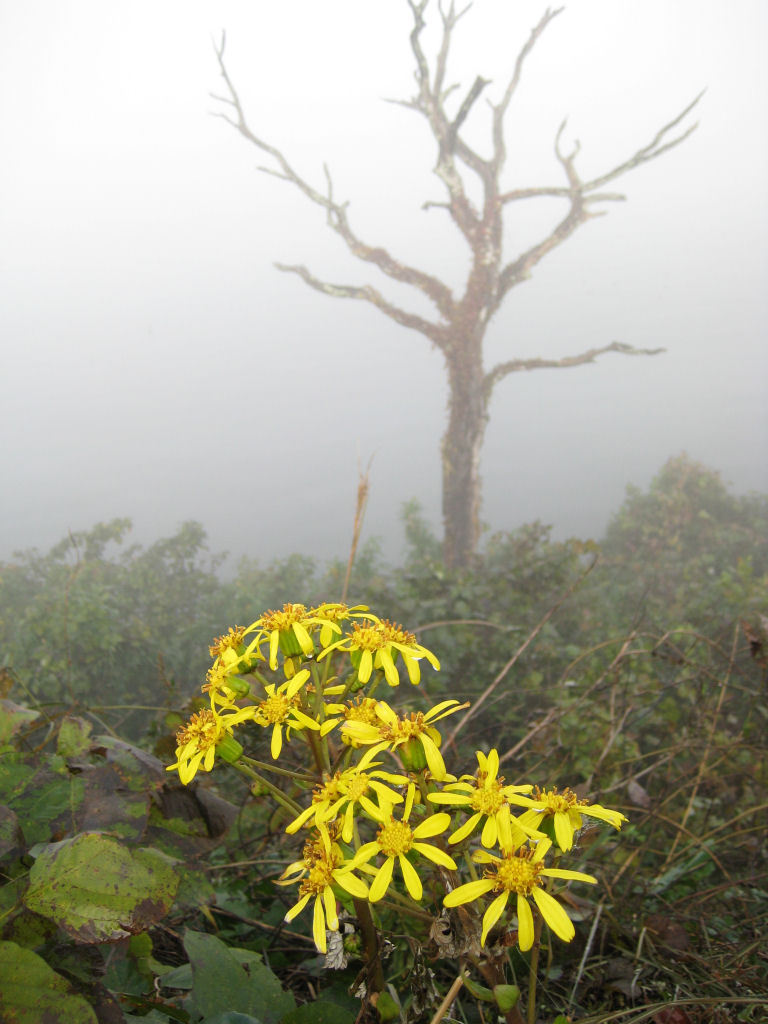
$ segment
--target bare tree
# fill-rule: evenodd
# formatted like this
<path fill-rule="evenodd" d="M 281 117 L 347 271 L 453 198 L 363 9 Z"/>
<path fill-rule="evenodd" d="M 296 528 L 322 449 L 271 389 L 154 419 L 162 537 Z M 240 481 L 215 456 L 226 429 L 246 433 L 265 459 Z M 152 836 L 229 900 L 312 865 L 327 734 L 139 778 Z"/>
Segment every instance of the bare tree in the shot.
<path fill-rule="evenodd" d="M 437 146 L 435 173 L 445 187 L 445 201 L 424 203 L 424 208 L 444 208 L 468 247 L 471 266 L 463 293 L 459 296 L 438 278 L 393 257 L 386 249 L 363 242 L 350 224 L 347 203 L 336 200 L 327 166 L 322 191 L 295 172 L 282 151 L 252 132 L 224 61 L 225 36 L 216 49 L 227 95 L 213 97 L 229 108 L 219 115 L 273 160 L 273 166 L 259 169 L 291 183 L 312 202 L 326 209 L 327 225 L 341 237 L 352 254 L 395 280 L 412 286 L 425 294 L 435 307 L 434 319 L 420 317 L 391 302 L 373 285 L 334 284 L 320 279 L 304 266 L 277 264 L 278 269 L 299 275 L 310 287 L 330 296 L 368 301 L 394 322 L 422 333 L 444 355 L 449 387 L 448 422 L 442 443 L 442 505 L 444 524 L 444 557 L 448 566 L 467 566 L 478 544 L 480 495 L 479 462 L 493 388 L 511 373 L 542 368 L 563 368 L 594 362 L 601 354 L 654 355 L 663 349 L 639 349 L 617 341 L 563 358 L 510 359 L 485 370 L 482 345 L 490 321 L 512 288 L 529 278 L 535 266 L 588 220 L 607 212 L 595 210 L 594 204 L 624 200 L 624 195 L 603 189 L 612 181 L 680 144 L 697 126 L 673 133 L 700 100 L 701 94 L 656 133 L 653 139 L 618 165 L 585 182 L 577 172 L 578 141 L 569 152 L 563 147 L 564 120 L 555 136 L 554 151 L 566 182 L 562 185 L 505 190 L 500 182 L 506 158 L 504 119 L 521 77 L 524 63 L 547 26 L 563 9 L 547 9 L 520 50 L 499 102 L 491 102 L 490 156 L 482 156 L 465 141 L 461 130 L 490 81 L 478 76 L 459 103 L 452 100 L 458 85 L 446 85 L 447 66 L 454 29 L 471 4 L 458 11 L 453 0 L 438 0 L 437 12 L 443 26 L 439 49 L 430 61 L 421 43 L 429 0 L 406 0 L 414 20 L 409 42 L 415 62 L 416 93 L 411 99 L 394 101 L 424 116 Z M 542 197 L 562 199 L 568 208 L 563 218 L 545 238 L 510 260 L 503 259 L 502 238 L 505 213 L 515 202 Z M 474 174 L 482 190 L 482 207 L 470 200 L 465 178 Z"/>

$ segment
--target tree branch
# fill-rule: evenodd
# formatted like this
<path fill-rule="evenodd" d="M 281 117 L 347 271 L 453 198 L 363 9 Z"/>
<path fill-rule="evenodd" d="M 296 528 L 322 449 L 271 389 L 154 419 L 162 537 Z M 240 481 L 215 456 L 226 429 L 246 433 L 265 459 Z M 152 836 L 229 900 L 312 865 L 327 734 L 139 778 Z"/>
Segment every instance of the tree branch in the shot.
<path fill-rule="evenodd" d="M 444 350 L 447 343 L 446 331 L 440 326 L 399 308 L 384 298 L 378 290 L 369 285 L 359 286 L 335 284 L 322 281 L 311 274 L 307 268 L 301 265 L 290 265 L 275 263 L 275 267 L 283 272 L 294 273 L 300 277 L 312 288 L 322 293 L 333 297 L 352 298 L 368 301 L 393 320 L 402 325 L 418 331 L 430 339 L 437 348 Z"/>
<path fill-rule="evenodd" d="M 665 136 L 681 122 L 702 99 L 705 89 L 673 119 L 659 130 L 651 142 L 637 150 L 633 155 L 609 171 L 589 181 L 580 183 L 579 188 L 585 199 L 591 202 L 626 197 L 610 193 L 602 195 L 586 195 L 596 189 L 641 165 L 654 159 L 678 145 L 691 135 L 699 125 L 697 121 L 680 135 L 664 143 Z M 529 188 L 509 191 L 500 195 L 499 200 L 502 203 L 539 196 L 570 196 L 571 189 L 545 188 Z M 562 124 L 557 137 L 563 132 Z"/>
<path fill-rule="evenodd" d="M 577 355 L 567 356 L 560 359 L 545 359 L 539 358 L 511 360 L 498 364 L 484 376 L 484 394 L 489 399 L 494 387 L 503 379 L 512 373 L 543 368 L 566 368 L 595 362 L 597 357 L 609 352 L 615 352 L 628 355 L 655 355 L 665 352 L 665 348 L 646 349 L 636 348 L 627 344 L 615 341 L 601 348 L 593 348 Z"/>
<path fill-rule="evenodd" d="M 221 113 L 215 114 L 234 127 L 252 144 L 272 157 L 280 169 L 258 167 L 260 171 L 287 181 L 296 187 L 311 201 L 326 210 L 328 226 L 342 238 L 352 254 L 363 261 L 371 263 L 389 277 L 417 288 L 432 300 L 443 317 L 448 320 L 453 313 L 454 301 L 452 291 L 436 277 L 396 260 L 382 247 L 374 247 L 363 242 L 354 232 L 349 223 L 346 204 L 334 201 L 331 177 L 328 169 L 324 166 L 327 188 L 325 195 L 318 191 L 296 172 L 280 150 L 255 135 L 248 125 L 239 96 L 225 67 L 224 56 L 226 37 L 222 34 L 221 42 L 215 49 L 220 71 L 229 92 L 229 97 L 213 97 L 233 108 L 234 116 Z"/>
<path fill-rule="evenodd" d="M 493 112 L 493 163 L 496 175 L 501 171 L 506 155 L 503 133 L 503 121 L 511 99 L 520 79 L 524 62 L 549 23 L 563 11 L 563 7 L 552 10 L 548 8 L 538 23 L 531 31 L 529 38 L 518 54 L 512 75 L 502 98 L 498 105 L 492 106 Z"/>

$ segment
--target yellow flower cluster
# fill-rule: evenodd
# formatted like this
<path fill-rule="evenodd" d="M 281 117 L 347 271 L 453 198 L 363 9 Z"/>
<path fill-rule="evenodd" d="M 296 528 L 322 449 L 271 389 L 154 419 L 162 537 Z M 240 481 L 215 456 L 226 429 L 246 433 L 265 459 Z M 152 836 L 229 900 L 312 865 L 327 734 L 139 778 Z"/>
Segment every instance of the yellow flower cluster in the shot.
<path fill-rule="evenodd" d="M 547 790 L 504 782 L 497 750 L 477 751 L 475 772 L 457 777 L 447 772 L 438 723 L 469 706 L 452 698 L 430 707 L 400 710 L 373 695 L 380 684 L 396 687 L 403 677 L 419 685 L 423 660 L 438 671 L 438 658 L 403 627 L 372 614 L 367 607 L 330 603 L 310 607 L 293 603 L 264 613 L 248 627 L 234 627 L 211 643 L 212 665 L 203 688 L 211 705 L 196 712 L 177 734 L 176 762 L 168 767 L 187 785 L 199 771 L 211 771 L 216 755 L 257 779 L 255 767 L 288 776 L 307 789 L 308 803 L 295 803 L 293 795 L 262 779 L 263 784 L 292 815 L 285 828 L 290 836 L 309 829 L 301 858 L 287 865 L 277 884 L 298 884 L 298 899 L 285 916 L 290 921 L 311 904 L 314 940 L 321 953 L 327 951 L 327 934 L 339 929 L 338 901 L 380 902 L 388 893 L 397 901 L 422 900 L 428 875 L 430 894 L 441 893 L 445 907 L 477 904 L 462 920 L 475 922 L 483 945 L 502 918 L 515 917 L 520 949 L 531 948 L 536 912 L 560 939 L 571 940 L 575 929 L 554 887 L 572 881 L 595 883 L 595 877 L 559 866 L 560 857 L 571 850 L 585 815 L 619 828 L 625 819 L 620 813 L 580 799 L 570 790 Z M 295 772 L 295 751 L 280 769 L 249 759 L 232 732 L 247 721 L 269 731 L 272 761 L 282 758 L 296 736 L 307 758 Z M 470 881 L 462 882 L 458 859 L 470 868 Z M 382 759 L 395 759 L 391 771 Z M 482 878 L 473 865 L 482 865 Z"/>

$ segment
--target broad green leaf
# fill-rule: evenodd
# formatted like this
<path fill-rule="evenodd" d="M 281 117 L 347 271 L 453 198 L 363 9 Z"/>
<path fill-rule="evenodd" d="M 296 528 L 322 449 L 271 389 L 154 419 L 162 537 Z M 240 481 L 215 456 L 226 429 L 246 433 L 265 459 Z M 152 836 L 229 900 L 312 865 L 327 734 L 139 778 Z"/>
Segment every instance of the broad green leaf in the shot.
<path fill-rule="evenodd" d="M 91 744 L 90 735 L 93 727 L 90 722 L 76 716 L 66 716 L 61 720 L 57 741 L 57 752 L 65 758 L 83 753 L 88 750 Z"/>
<path fill-rule="evenodd" d="M 48 845 L 36 860 L 30 872 L 30 886 L 24 901 L 30 909 L 52 920 L 77 941 L 89 943 L 116 940 L 145 930 L 164 916 L 172 904 L 180 878 L 167 858 L 157 850 L 146 848 L 131 851 L 112 838 L 98 833 L 86 833 L 60 843 Z"/>
<path fill-rule="evenodd" d="M 500 984 L 493 987 L 493 995 L 496 1003 L 499 1009 L 502 1013 L 507 1013 L 516 1005 L 520 998 L 520 990 L 516 985 Z"/>
<path fill-rule="evenodd" d="M 0 804 L 0 861 L 6 858 L 14 859 L 20 855 L 24 841 L 23 834 L 18 821 L 17 815 L 7 806 Z"/>
<path fill-rule="evenodd" d="M 184 940 L 184 945 L 192 967 L 194 985 L 190 999 L 195 1011 L 205 1019 L 227 1011 L 235 1011 L 257 1017 L 264 1024 L 277 1024 L 287 1013 L 295 1008 L 293 996 L 282 989 L 279 980 L 261 961 L 260 957 L 251 951 L 229 948 L 215 936 L 186 930 Z"/>
<path fill-rule="evenodd" d="M 0 1019 L 6 1024 L 39 1024 L 43 1021 L 47 1024 L 97 1024 L 96 1014 L 86 1000 L 75 992 L 67 981 L 57 973 L 37 954 L 12 942 L 0 941 Z"/>
<path fill-rule="evenodd" d="M 225 1011 L 214 1016 L 205 1018 L 202 1024 L 262 1024 L 262 1020 L 249 1014 L 245 1014 L 238 1011 Z"/>
<path fill-rule="evenodd" d="M 281 1024 L 355 1024 L 356 1014 L 333 1003 L 325 1001 L 318 1001 L 302 1005 L 291 1011 L 282 1018 Z"/>
<path fill-rule="evenodd" d="M 16 813 L 27 843 L 30 847 L 40 842 L 47 843 L 54 837 L 58 838 L 71 832 L 76 814 L 83 800 L 84 784 L 81 777 L 54 771 L 45 763 L 33 771 L 27 765 L 11 764 L 8 778 L 3 780 L 2 793 L 5 802 Z"/>
<path fill-rule="evenodd" d="M 7 742 L 14 734 L 39 717 L 40 712 L 21 706 L 10 700 L 3 698 L 0 702 L 0 744 Z"/>

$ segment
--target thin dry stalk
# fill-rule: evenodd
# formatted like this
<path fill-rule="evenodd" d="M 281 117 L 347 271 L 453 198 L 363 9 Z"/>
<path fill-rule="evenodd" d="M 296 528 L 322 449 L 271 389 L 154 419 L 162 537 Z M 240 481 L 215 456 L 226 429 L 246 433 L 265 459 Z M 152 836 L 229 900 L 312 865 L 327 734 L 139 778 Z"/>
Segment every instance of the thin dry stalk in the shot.
<path fill-rule="evenodd" d="M 370 487 L 370 471 L 372 460 L 371 456 L 365 471 L 358 467 L 358 481 L 352 539 L 341 598 L 342 603 L 346 601 L 350 582 L 351 574 L 361 535 Z"/>

